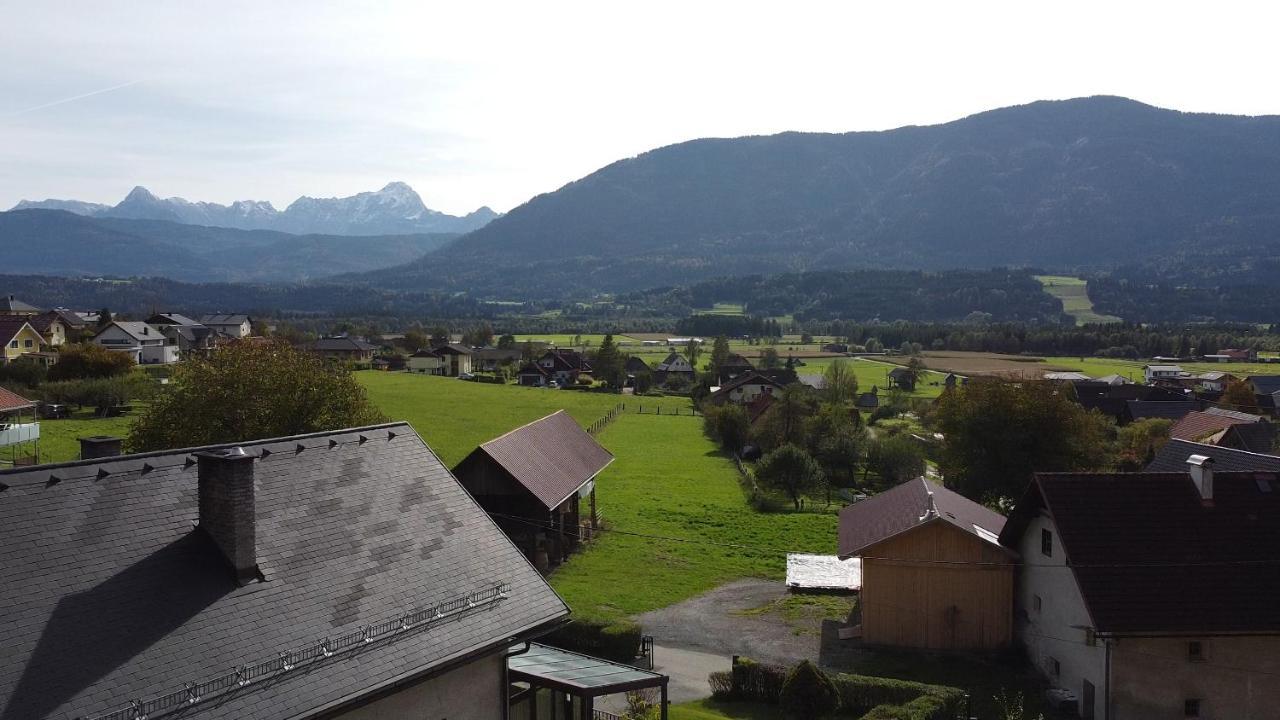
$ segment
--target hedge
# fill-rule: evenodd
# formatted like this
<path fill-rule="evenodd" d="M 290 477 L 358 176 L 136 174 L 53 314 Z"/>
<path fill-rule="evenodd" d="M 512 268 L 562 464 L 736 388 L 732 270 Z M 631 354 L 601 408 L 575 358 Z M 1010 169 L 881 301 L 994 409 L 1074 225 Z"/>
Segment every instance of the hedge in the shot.
<path fill-rule="evenodd" d="M 832 679 L 841 697 L 842 707 L 852 714 L 868 713 L 874 710 L 898 706 L 912 705 L 916 700 L 933 699 L 939 703 L 938 708 L 957 709 L 965 696 L 964 692 L 957 688 L 889 678 L 837 673 Z M 930 714 L 918 717 L 932 717 Z"/>
<path fill-rule="evenodd" d="M 861 720 L 951 720 L 956 717 L 956 709 L 950 706 L 947 701 L 937 695 L 923 695 L 904 705 L 879 705 L 861 717 Z"/>
<path fill-rule="evenodd" d="M 638 624 L 630 621 L 609 621 L 587 618 L 576 618 L 543 638 L 544 642 L 549 645 L 603 659 L 629 664 L 634 662 L 640 647 L 642 631 Z"/>

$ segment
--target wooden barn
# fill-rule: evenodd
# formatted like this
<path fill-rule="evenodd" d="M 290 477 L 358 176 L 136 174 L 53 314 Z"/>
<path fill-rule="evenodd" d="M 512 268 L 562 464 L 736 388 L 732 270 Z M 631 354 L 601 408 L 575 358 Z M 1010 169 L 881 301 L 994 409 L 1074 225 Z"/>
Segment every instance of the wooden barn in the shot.
<path fill-rule="evenodd" d="M 453 474 L 507 535 L 539 569 L 545 571 L 563 561 L 579 545 L 582 532 L 596 528 L 595 497 L 595 477 L 615 459 L 563 410 L 509 432 L 478 447 L 453 469 Z M 588 499 L 587 522 L 583 523 L 580 500 Z"/>
<path fill-rule="evenodd" d="M 1011 638 L 1014 566 L 1018 555 L 997 542 L 1006 518 L 954 492 L 920 478 L 841 510 L 839 521 L 839 558 L 862 558 L 862 585 L 859 604 L 861 616 L 860 636 L 865 643 L 945 650 L 997 649 L 1010 645 Z"/>

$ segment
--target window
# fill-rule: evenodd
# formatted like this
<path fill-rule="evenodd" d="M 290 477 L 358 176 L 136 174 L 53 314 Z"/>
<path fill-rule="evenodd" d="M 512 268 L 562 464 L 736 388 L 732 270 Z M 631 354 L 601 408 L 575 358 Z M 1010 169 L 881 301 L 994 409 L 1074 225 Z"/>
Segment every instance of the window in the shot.
<path fill-rule="evenodd" d="M 29 348 L 33 347 L 33 341 L 29 339 L 28 339 L 24 341 L 24 346 L 25 348 Z"/>
<path fill-rule="evenodd" d="M 15 349 L 19 347 L 19 344 L 17 340 L 13 340 L 9 343 L 9 347 Z"/>
<path fill-rule="evenodd" d="M 1197 698 L 1192 698 L 1184 700 L 1184 717 L 1196 718 L 1201 716 L 1200 710 L 1201 708 L 1201 700 Z"/>
<path fill-rule="evenodd" d="M 1032 604 L 1033 610 L 1037 613 L 1041 612 L 1042 608 L 1042 598 L 1038 595 L 1033 595 Z"/>
<path fill-rule="evenodd" d="M 1042 529 L 1041 534 L 1041 550 L 1043 555 L 1047 557 L 1052 557 L 1053 552 L 1053 539 L 1052 532 L 1047 529 Z"/>
<path fill-rule="evenodd" d="M 1190 641 L 1188 644 L 1188 660 L 1194 662 L 1201 662 L 1205 660 L 1203 643 L 1200 641 Z"/>

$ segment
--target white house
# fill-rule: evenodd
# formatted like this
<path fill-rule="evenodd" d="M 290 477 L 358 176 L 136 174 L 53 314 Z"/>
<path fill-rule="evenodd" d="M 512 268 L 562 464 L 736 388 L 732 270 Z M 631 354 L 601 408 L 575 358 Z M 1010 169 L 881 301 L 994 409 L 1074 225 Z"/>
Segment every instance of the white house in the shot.
<path fill-rule="evenodd" d="M 130 354 L 137 364 L 166 364 L 179 361 L 180 352 L 176 340 L 166 336 L 161 329 L 142 322 L 114 321 L 94 335 L 93 342 L 109 349 Z"/>
<path fill-rule="evenodd" d="M 784 387 L 781 383 L 758 372 L 752 371 L 738 376 L 718 388 L 709 396 L 709 400 L 714 404 L 718 405 L 730 402 L 737 404 L 749 404 L 755 401 L 763 395 L 770 395 L 780 391 Z"/>
<path fill-rule="evenodd" d="M 1147 383 L 1150 383 L 1156 380 L 1176 380 L 1184 377 L 1186 373 L 1179 365 L 1167 364 L 1149 364 L 1144 367 L 1144 376 Z"/>
<path fill-rule="evenodd" d="M 1022 555 L 1015 593 L 1015 632 L 1030 659 L 1061 694 L 1074 698 L 1079 717 L 1118 720 L 1158 718 L 1231 718 L 1235 720 L 1273 719 L 1280 704 L 1280 624 L 1280 574 L 1275 559 L 1280 550 L 1280 483 L 1274 473 L 1214 473 L 1209 457 L 1192 455 L 1185 471 L 1173 473 L 1093 474 L 1037 474 L 1001 533 L 1000 542 Z"/>
<path fill-rule="evenodd" d="M 232 338 L 241 338 L 250 336 L 252 332 L 252 321 L 249 316 L 242 314 L 209 314 L 201 317 L 199 323 L 214 330 L 214 331 Z"/>

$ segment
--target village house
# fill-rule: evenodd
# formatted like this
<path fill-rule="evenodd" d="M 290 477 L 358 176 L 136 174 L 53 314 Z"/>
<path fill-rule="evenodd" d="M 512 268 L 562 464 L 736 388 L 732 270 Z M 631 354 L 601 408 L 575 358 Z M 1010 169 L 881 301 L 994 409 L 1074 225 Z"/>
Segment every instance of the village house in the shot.
<path fill-rule="evenodd" d="M 1186 459 L 1192 455 L 1206 456 L 1213 460 L 1215 469 L 1220 472 L 1262 471 L 1280 473 L 1280 458 L 1270 453 L 1250 451 L 1221 445 L 1214 445 L 1172 438 L 1157 450 L 1154 458 L 1144 467 L 1144 472 L 1155 473 L 1186 472 Z M 1236 427 L 1253 427 L 1253 424 Z"/>
<path fill-rule="evenodd" d="M 132 321 L 114 321 L 98 331 L 93 338 L 92 342 L 112 350 L 130 355 L 136 364 L 167 364 L 177 362 L 181 356 L 176 341 L 168 337 L 159 329 L 144 322 Z"/>
<path fill-rule="evenodd" d="M 395 423 L 267 440 L 72 462 L 0 471 L 0 585 L 0 615 L 6 651 L 0 654 L 0 718 L 164 719 L 233 720 L 248 718 L 371 720 L 386 718 L 503 718 L 509 702 L 509 658 L 543 647 L 526 643 L 565 622 L 569 609 L 406 423 Z M 563 687 L 550 668 L 521 667 L 519 676 L 532 692 L 565 706 Z M 658 688 L 666 679 L 650 673 L 643 679 Z"/>
<path fill-rule="evenodd" d="M 1225 437 L 1228 430 L 1233 426 L 1243 424 L 1261 424 L 1269 428 L 1271 426 L 1260 416 L 1230 411 L 1218 412 L 1193 411 L 1186 414 L 1171 427 L 1169 438 L 1216 445 Z"/>
<path fill-rule="evenodd" d="M 597 528 L 595 477 L 613 461 L 613 456 L 580 427 L 572 417 L 562 410 L 509 432 L 479 446 L 452 470 L 458 480 L 530 560 L 542 571 L 562 562 L 578 547 L 583 527 L 579 500 L 589 499 L 587 531 Z"/>
<path fill-rule="evenodd" d="M 997 541 L 1006 518 L 948 489 L 919 478 L 840 510 L 838 543 L 840 560 L 861 557 L 862 585 L 859 601 L 860 623 L 854 633 L 865 643 L 933 649 L 995 649 L 1009 646 L 1012 636 L 1012 602 L 1014 567 L 1018 553 Z"/>
<path fill-rule="evenodd" d="M 755 368 L 753 364 L 743 356 L 739 354 L 734 353 L 729 355 L 726 361 L 720 367 L 717 382 L 720 386 L 739 376 L 753 371 Z"/>
<path fill-rule="evenodd" d="M 421 349 L 410 356 L 406 362 L 406 368 L 409 372 L 414 373 L 433 375 L 442 375 L 444 362 L 440 355 L 431 349 Z"/>
<path fill-rule="evenodd" d="M 1188 375 L 1179 365 L 1169 364 L 1147 364 L 1143 368 L 1145 383 L 1152 384 L 1158 381 L 1170 381 L 1177 382 Z"/>
<path fill-rule="evenodd" d="M 654 367 L 654 382 L 659 385 L 664 385 L 674 381 L 692 384 L 696 379 L 696 373 L 691 363 L 683 354 L 673 351 L 661 362 Z"/>
<path fill-rule="evenodd" d="M 1017 634 L 1029 657 L 1054 686 L 1072 694 L 1079 717 L 1145 720 L 1149 718 L 1230 718 L 1237 720 L 1273 719 L 1280 700 L 1280 608 L 1274 600 L 1280 596 L 1280 486 L 1275 472 L 1220 472 L 1206 455 L 1183 456 L 1180 472 L 1117 474 L 1037 474 L 1000 535 L 1001 542 L 1022 555 L 1016 598 Z"/>
<path fill-rule="evenodd" d="M 7 316 L 30 317 L 40 314 L 42 311 L 38 308 L 27 303 L 17 299 L 12 293 L 5 297 L 0 297 L 0 316 Z"/>
<path fill-rule="evenodd" d="M 1221 394 L 1229 384 L 1238 380 L 1236 376 L 1226 372 L 1218 371 L 1211 371 L 1198 374 L 1194 378 L 1194 384 L 1196 389 L 1201 392 L 1209 394 Z"/>
<path fill-rule="evenodd" d="M 310 347 L 311 351 L 327 359 L 340 362 L 359 363 L 370 363 L 378 347 L 359 339 L 346 336 L 341 337 L 321 338 L 313 342 Z"/>
<path fill-rule="evenodd" d="M 247 337 L 252 334 L 252 320 L 249 316 L 242 314 L 205 314 L 200 319 L 198 323 L 212 329 L 216 332 L 227 337 L 237 339 Z"/>
<path fill-rule="evenodd" d="M 40 334 L 30 323 L 27 316 L 0 316 L 0 347 L 4 348 L 0 356 L 0 364 L 12 362 L 23 356 L 40 352 L 44 340 Z"/>
<path fill-rule="evenodd" d="M 720 387 L 708 397 L 708 401 L 715 405 L 721 405 L 727 403 L 746 405 L 754 402 L 763 395 L 771 395 L 782 390 L 784 384 L 755 370 L 737 377 Z"/>
<path fill-rule="evenodd" d="M 472 374 L 472 352 L 470 348 L 458 343 L 449 343 L 432 349 L 441 360 L 440 372 L 438 374 L 451 377 L 457 377 Z"/>
<path fill-rule="evenodd" d="M 888 383 L 890 387 L 894 387 L 909 392 L 913 392 L 917 380 L 915 372 L 907 368 L 897 367 L 888 372 Z"/>
<path fill-rule="evenodd" d="M 149 324 L 159 328 L 164 335 L 177 344 L 180 352 L 184 356 L 190 352 L 209 350 L 215 346 L 220 336 L 217 331 L 181 314 L 173 313 L 155 313 L 145 321 Z"/>
<path fill-rule="evenodd" d="M 546 386 L 553 380 L 562 387 L 576 383 L 580 376 L 591 372 L 590 365 L 582 354 L 573 350 L 549 349 L 537 360 L 521 367 L 517 374 L 518 384 L 525 386 Z"/>
<path fill-rule="evenodd" d="M 471 349 L 471 372 L 495 373 L 503 366 L 515 366 L 519 364 L 524 352 L 519 348 L 504 348 L 484 347 Z"/>
<path fill-rule="evenodd" d="M 1259 409 L 1263 412 L 1274 417 L 1280 414 L 1280 404 L 1277 403 L 1277 399 L 1280 395 L 1280 375 L 1252 375 L 1245 378 L 1245 382 L 1249 385 L 1255 395 L 1255 400 Z"/>
<path fill-rule="evenodd" d="M 78 339 L 84 325 L 74 313 L 60 310 L 50 310 L 28 318 L 32 325 L 41 335 L 46 346 L 51 348 L 55 348 Z"/>

